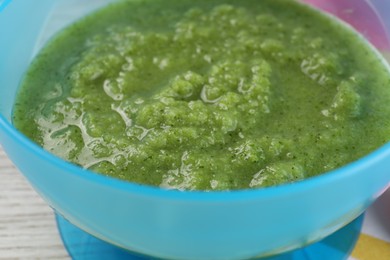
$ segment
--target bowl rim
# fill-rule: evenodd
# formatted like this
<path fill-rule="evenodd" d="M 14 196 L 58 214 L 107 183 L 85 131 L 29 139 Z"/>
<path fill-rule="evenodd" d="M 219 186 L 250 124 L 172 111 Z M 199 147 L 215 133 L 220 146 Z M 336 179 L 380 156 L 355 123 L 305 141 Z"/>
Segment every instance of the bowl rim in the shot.
<path fill-rule="evenodd" d="M 28 138 L 15 128 L 12 123 L 8 120 L 0 112 L 0 134 L 4 132 L 4 137 L 12 139 L 25 149 L 51 164 L 55 167 L 59 167 L 75 177 L 111 188 L 135 194 L 153 197 L 186 201 L 228 202 L 245 200 L 274 198 L 317 188 L 324 185 L 330 185 L 333 183 L 347 179 L 359 174 L 361 170 L 370 167 L 378 162 L 390 157 L 390 142 L 387 143 L 376 149 L 367 155 L 360 158 L 343 166 L 300 181 L 263 188 L 220 191 L 188 191 L 170 190 L 155 186 L 138 184 L 133 182 L 126 181 L 96 173 L 73 164 L 50 153 Z M 382 56 L 380 52 L 359 33 L 353 29 L 368 45 L 382 60 L 390 73 L 390 66 Z M 0 0 L 0 12 L 3 11 L 12 0 Z M 350 29 L 353 27 L 338 19 L 340 21 Z M 374 11 L 377 10 L 371 6 Z"/>

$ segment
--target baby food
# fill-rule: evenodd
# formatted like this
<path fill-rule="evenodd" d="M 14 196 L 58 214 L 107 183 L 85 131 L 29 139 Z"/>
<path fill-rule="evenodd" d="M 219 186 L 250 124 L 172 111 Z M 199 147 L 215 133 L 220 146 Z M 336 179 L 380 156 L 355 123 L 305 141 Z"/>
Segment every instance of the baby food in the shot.
<path fill-rule="evenodd" d="M 327 172 L 358 159 L 390 140 L 390 78 L 388 69 L 371 47 L 354 32 L 339 22 L 308 7 L 291 0 L 197 0 L 132 0 L 112 4 L 78 21 L 56 35 L 33 61 L 22 83 L 14 109 L 14 125 L 49 152 L 84 168 L 106 175 L 141 184 L 181 190 L 229 190 L 266 187 L 297 181 Z"/>

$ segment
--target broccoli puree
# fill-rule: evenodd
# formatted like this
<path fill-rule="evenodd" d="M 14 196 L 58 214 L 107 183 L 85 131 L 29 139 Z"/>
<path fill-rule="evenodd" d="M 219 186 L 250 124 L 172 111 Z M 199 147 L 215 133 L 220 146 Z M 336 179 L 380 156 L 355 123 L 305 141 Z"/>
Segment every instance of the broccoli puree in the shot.
<path fill-rule="evenodd" d="M 96 172 L 137 183 L 181 190 L 226 190 L 265 187 L 298 181 L 332 170 L 360 158 L 390 140 L 390 78 L 388 70 L 375 52 L 355 33 L 340 23 L 310 8 L 289 0 L 197 0 L 143 0 L 137 1 L 122 1 L 108 6 L 82 19 L 56 35 L 34 60 L 23 81 L 14 109 L 14 124 L 26 135 L 47 150 L 64 159 Z"/>

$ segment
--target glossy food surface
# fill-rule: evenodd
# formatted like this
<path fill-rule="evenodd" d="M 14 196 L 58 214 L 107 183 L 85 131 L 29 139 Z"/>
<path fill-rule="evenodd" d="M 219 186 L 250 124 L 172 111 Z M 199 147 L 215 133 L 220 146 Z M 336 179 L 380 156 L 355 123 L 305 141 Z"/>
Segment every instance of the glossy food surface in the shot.
<path fill-rule="evenodd" d="M 34 61 L 24 79 L 14 110 L 14 123 L 20 130 L 47 150 L 71 162 L 100 173 L 143 184 L 182 190 L 221 190 L 265 187 L 304 179 L 337 168 L 363 156 L 390 140 L 390 78 L 388 70 L 368 45 L 353 32 L 334 20 L 304 6 L 288 0 L 239 1 L 219 0 L 205 1 L 149 0 L 145 1 L 123 1 L 105 8 L 62 31 L 44 48 Z"/>

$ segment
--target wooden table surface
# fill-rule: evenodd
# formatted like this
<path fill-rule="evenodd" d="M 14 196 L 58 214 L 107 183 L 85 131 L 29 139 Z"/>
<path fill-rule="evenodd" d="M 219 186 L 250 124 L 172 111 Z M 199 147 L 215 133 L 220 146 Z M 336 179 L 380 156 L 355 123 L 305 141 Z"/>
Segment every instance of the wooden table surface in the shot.
<path fill-rule="evenodd" d="M 70 259 L 64 248 L 57 229 L 53 211 L 37 194 L 30 186 L 24 178 L 8 159 L 0 146 L 0 259 Z"/>

